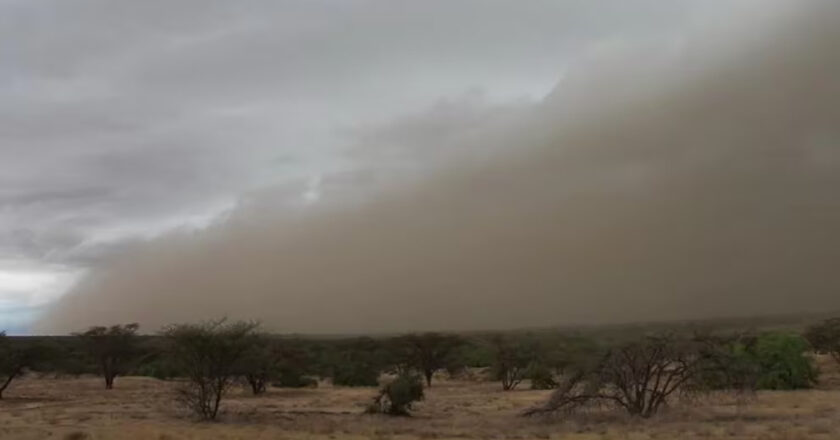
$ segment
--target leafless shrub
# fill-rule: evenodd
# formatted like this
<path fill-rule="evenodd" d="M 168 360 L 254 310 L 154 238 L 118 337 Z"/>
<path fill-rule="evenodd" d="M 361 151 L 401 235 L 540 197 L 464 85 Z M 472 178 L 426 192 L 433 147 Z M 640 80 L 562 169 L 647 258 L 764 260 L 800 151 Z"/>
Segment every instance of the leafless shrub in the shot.
<path fill-rule="evenodd" d="M 492 368 L 493 375 L 501 381 L 503 390 L 507 391 L 515 389 L 525 377 L 527 372 L 536 358 L 535 347 L 530 341 L 518 341 L 498 335 L 490 340 L 494 353 L 494 362 Z"/>
<path fill-rule="evenodd" d="M 623 409 L 630 415 L 646 418 L 656 414 L 675 394 L 690 395 L 711 390 L 708 382 L 711 377 L 734 387 L 749 387 L 749 382 L 736 373 L 732 359 L 726 356 L 727 351 L 722 346 L 723 340 L 698 336 L 682 339 L 668 335 L 649 336 L 642 340 L 622 345 L 609 350 L 593 367 L 580 370 L 567 376 L 545 405 L 525 411 L 524 416 L 556 412 L 569 413 L 590 405 L 606 404 Z"/>
<path fill-rule="evenodd" d="M 215 420 L 218 414 L 220 402 L 237 377 L 242 358 L 255 341 L 258 324 L 250 322 L 228 322 L 223 319 L 196 324 L 183 324 L 171 326 L 164 331 L 164 335 L 171 340 L 174 360 L 178 362 L 187 379 L 177 390 L 177 401 L 204 420 Z"/>

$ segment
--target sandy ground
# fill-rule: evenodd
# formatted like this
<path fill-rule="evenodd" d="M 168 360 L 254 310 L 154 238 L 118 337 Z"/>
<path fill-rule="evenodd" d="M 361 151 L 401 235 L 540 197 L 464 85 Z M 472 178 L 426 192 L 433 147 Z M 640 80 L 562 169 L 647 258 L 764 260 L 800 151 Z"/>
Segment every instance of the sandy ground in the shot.
<path fill-rule="evenodd" d="M 220 439 L 439 439 L 462 438 L 609 440 L 676 439 L 840 439 L 840 388 L 831 375 L 817 390 L 790 392 L 762 392 L 746 403 L 729 395 L 714 395 L 693 403 L 675 403 L 663 413 L 650 420 L 632 420 L 614 411 L 598 411 L 569 418 L 539 419 L 518 417 L 520 411 L 545 399 L 549 392 L 525 390 L 501 392 L 499 384 L 461 381 L 440 381 L 427 391 L 427 399 L 417 407 L 414 418 L 400 418 L 360 414 L 375 392 L 373 388 L 334 388 L 326 384 L 316 389 L 272 389 L 264 396 L 252 397 L 244 389 L 236 390 L 225 403 L 223 419 L 216 423 L 197 423 L 173 403 L 173 383 L 148 378 L 130 377 L 118 379 L 115 390 L 105 391 L 99 378 L 25 378 L 13 384 L 0 404 L 0 439 Z"/>

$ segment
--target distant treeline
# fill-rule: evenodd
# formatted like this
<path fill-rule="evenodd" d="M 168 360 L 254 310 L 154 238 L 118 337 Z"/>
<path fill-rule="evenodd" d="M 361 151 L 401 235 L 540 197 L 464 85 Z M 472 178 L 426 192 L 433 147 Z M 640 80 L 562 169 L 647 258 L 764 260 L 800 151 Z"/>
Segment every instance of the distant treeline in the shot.
<path fill-rule="evenodd" d="M 296 365 L 288 365 L 303 375 L 321 379 L 339 377 L 339 384 L 354 385 L 370 385 L 372 381 L 358 380 L 346 372 L 347 369 L 361 368 L 379 373 L 397 372 L 405 361 L 400 345 L 408 336 L 435 335 L 448 337 L 457 342 L 446 355 L 445 365 L 440 368 L 456 375 L 464 373 L 464 369 L 488 369 L 493 367 L 500 342 L 531 351 L 533 356 L 559 369 L 570 359 L 594 353 L 598 345 L 597 341 L 588 337 L 554 332 L 511 332 L 464 335 L 429 333 L 395 336 L 313 337 L 265 334 L 265 341 L 286 351 L 286 357 Z M 8 346 L 17 349 L 36 348 L 46 354 L 30 370 L 37 373 L 73 376 L 78 375 L 100 375 L 102 367 L 100 360 L 91 353 L 90 342 L 82 334 L 61 336 L 6 336 Z M 169 342 L 165 335 L 147 335 L 137 334 L 132 344 L 134 351 L 123 375 L 147 376 L 165 380 L 183 376 L 176 363 L 167 356 Z"/>

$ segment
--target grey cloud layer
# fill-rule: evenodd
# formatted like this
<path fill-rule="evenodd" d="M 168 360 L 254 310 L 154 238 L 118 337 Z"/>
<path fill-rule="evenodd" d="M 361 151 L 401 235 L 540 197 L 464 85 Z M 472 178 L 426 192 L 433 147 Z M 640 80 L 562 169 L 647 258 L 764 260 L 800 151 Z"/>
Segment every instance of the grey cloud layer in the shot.
<path fill-rule="evenodd" d="M 0 0 L 0 255 L 0 260 L 22 258 L 86 266 L 104 254 L 100 244 L 126 236 L 151 235 L 172 226 L 211 216 L 235 203 L 243 193 L 277 185 L 293 189 L 318 176 L 337 193 L 353 191 L 329 183 L 344 180 L 360 166 L 382 168 L 382 163 L 358 164 L 379 156 L 348 154 L 339 148 L 358 139 L 345 136 L 347 127 L 391 119 L 478 86 L 495 99 L 543 92 L 558 77 L 564 64 L 590 43 L 604 39 L 671 38 L 710 7 L 703 1 L 663 2 L 648 0 L 614 3 L 605 8 L 586 1 L 401 1 L 251 1 L 28 1 Z"/>
<path fill-rule="evenodd" d="M 394 189 L 357 205 L 290 216 L 264 208 L 261 196 L 201 234 L 173 234 L 147 243 L 100 267 L 39 322 L 41 331 L 70 331 L 107 319 L 114 322 L 140 321 L 148 330 L 173 322 L 227 316 L 263 319 L 271 329 L 302 332 L 395 331 L 422 329 L 465 329 L 791 312 L 839 307 L 840 278 L 834 263 L 840 260 L 840 154 L 839 150 L 840 79 L 840 6 L 832 1 L 803 3 L 775 30 L 745 31 L 739 45 L 683 43 L 654 64 L 629 52 L 611 62 L 593 61 L 570 73 L 543 103 L 475 110 L 468 96 L 377 130 L 354 134 L 370 144 L 358 154 L 379 157 L 405 147 L 396 157 L 422 157 L 425 151 L 460 151 L 447 170 L 427 173 L 419 184 Z M 344 182 L 364 181 L 365 174 L 348 173 Z M 439 120 L 452 107 L 459 116 Z M 474 153 L 490 147 L 493 156 Z"/>

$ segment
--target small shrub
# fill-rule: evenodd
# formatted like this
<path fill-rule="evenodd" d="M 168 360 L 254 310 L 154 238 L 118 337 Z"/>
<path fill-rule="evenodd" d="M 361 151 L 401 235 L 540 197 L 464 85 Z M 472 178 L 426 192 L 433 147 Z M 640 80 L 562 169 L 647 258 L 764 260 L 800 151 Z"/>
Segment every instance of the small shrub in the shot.
<path fill-rule="evenodd" d="M 531 382 L 531 389 L 538 390 L 547 390 L 556 388 L 558 384 L 550 368 L 549 368 L 543 364 L 536 364 L 531 366 L 528 376 Z"/>
<path fill-rule="evenodd" d="M 382 413 L 395 416 L 408 416 L 413 404 L 418 401 L 424 399 L 423 382 L 420 376 L 413 374 L 402 374 L 390 383 L 384 386 L 367 410 L 368 413 Z"/>
<path fill-rule="evenodd" d="M 805 332 L 804 336 L 815 350 L 819 353 L 828 353 L 836 362 L 840 363 L 840 318 L 832 318 L 821 323 L 810 327 Z"/>

